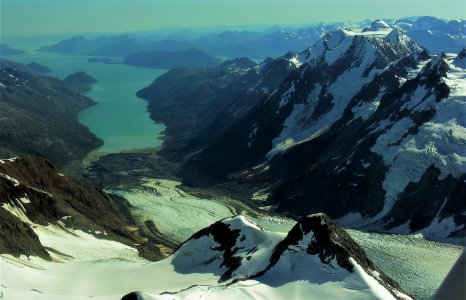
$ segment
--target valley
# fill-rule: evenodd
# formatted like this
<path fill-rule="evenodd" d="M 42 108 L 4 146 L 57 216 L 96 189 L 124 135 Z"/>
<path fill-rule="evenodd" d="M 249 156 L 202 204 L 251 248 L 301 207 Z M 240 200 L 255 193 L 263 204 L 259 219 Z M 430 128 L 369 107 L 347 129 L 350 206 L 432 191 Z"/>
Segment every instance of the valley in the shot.
<path fill-rule="evenodd" d="M 203 297 L 210 299 L 236 299 L 240 297 L 259 299 L 295 297 L 362 299 L 430 299 L 463 250 L 465 237 L 465 140 L 465 52 L 437 55 L 428 52 L 392 24 L 379 19 L 358 30 L 338 29 L 323 34 L 310 48 L 257 63 L 247 58 L 211 61 L 202 68 L 151 69 L 121 64 L 121 57 L 99 57 L 113 63 L 91 63 L 85 55 L 35 51 L 36 47 L 1 57 L 49 71 L 46 75 L 64 79 L 71 74 L 66 91 L 81 99 L 81 93 L 93 100 L 74 113 L 98 140 L 84 151 L 86 157 L 60 159 L 60 169 L 54 168 L 55 161 L 36 157 L 0 159 L 0 210 L 9 217 L 2 220 L 9 243 L 0 241 L 0 299 L 163 299 Z M 15 74 L 11 68 L 2 70 L 10 91 L 29 81 Z M 38 77 L 39 83 L 50 88 L 49 79 Z"/>

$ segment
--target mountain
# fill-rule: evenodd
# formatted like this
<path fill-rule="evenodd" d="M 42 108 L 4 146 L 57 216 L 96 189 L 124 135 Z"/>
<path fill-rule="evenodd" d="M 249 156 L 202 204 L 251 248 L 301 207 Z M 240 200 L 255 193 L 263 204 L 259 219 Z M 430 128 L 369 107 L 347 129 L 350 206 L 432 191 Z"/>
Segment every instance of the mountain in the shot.
<path fill-rule="evenodd" d="M 200 50 L 193 48 L 182 51 L 157 51 L 157 50 L 139 53 L 133 55 L 126 58 L 125 57 L 124 64 L 152 68 L 167 69 L 190 66 L 192 67 L 205 68 L 212 67 L 220 64 L 221 60 L 211 56 Z"/>
<path fill-rule="evenodd" d="M 286 29 L 278 28 L 274 28 L 266 32 L 244 31 L 226 31 L 202 37 L 192 42 L 194 46 L 207 52 L 212 55 L 217 56 L 238 57 L 245 56 L 250 58 L 261 59 L 268 57 L 279 57 L 290 51 L 298 51 L 306 47 L 311 43 L 316 41 L 322 37 L 327 31 L 336 29 L 339 24 L 318 24 L 318 25 L 294 29 L 290 28 Z"/>
<path fill-rule="evenodd" d="M 0 55 L 15 55 L 25 53 L 25 51 L 12 48 L 9 46 L 5 44 L 0 44 Z"/>
<path fill-rule="evenodd" d="M 62 166 L 70 161 L 82 159 L 87 153 L 101 145 L 101 141 L 79 122 L 77 116 L 78 112 L 87 107 L 94 104 L 92 100 L 79 94 L 66 83 L 55 78 L 31 74 L 9 68 L 0 69 L 0 95 L 2 100 L 0 104 L 0 138 L 2 142 L 0 146 L 0 157 L 9 157 L 29 154 L 47 158 L 59 166 Z"/>
<path fill-rule="evenodd" d="M 318 42 L 298 56 L 301 66 L 290 73 L 274 92 L 260 101 L 252 110 L 229 127 L 227 131 L 187 161 L 180 172 L 187 184 L 205 186 L 217 183 L 232 183 L 242 195 L 249 190 L 249 196 L 259 205 L 296 216 L 317 212 L 325 212 L 342 224 L 358 227 L 363 226 L 396 232 L 421 232 L 431 239 L 462 238 L 466 207 L 464 202 L 466 169 L 464 148 L 465 108 L 464 95 L 465 71 L 455 66 L 462 58 L 442 56 L 433 57 L 398 29 L 389 30 L 383 25 L 381 30 L 367 30 L 363 32 L 340 30 L 329 33 Z"/>
<path fill-rule="evenodd" d="M 159 77 L 149 86 L 138 92 L 138 96 L 148 100 L 151 117 L 157 121 L 162 121 L 167 127 L 165 134 L 166 143 L 159 154 L 175 161 L 180 159 L 184 156 L 195 152 L 219 136 L 235 121 L 241 117 L 257 104 L 259 100 L 273 92 L 276 88 L 287 75 L 299 66 L 295 53 L 291 52 L 275 60 L 268 58 L 258 65 L 246 58 L 229 60 L 217 67 L 208 69 L 202 69 L 184 68 L 172 70 Z M 189 110 L 185 105 L 189 98 Z"/>
<path fill-rule="evenodd" d="M 387 276 L 370 261 L 364 252 L 343 229 L 339 227 L 324 214 L 316 214 L 302 218 L 287 235 L 283 234 L 263 231 L 253 222 L 242 216 L 238 216 L 220 221 L 198 232 L 180 246 L 178 250 L 169 258 L 175 271 L 182 274 L 209 273 L 217 277 L 217 283 L 203 284 L 184 282 L 179 284 L 179 288 L 158 292 L 141 290 L 127 295 L 122 299 L 160 299 L 165 297 L 176 298 L 236 299 L 242 295 L 249 297 L 256 295 L 270 299 L 282 299 L 292 294 L 295 299 L 340 299 L 350 297 L 358 298 L 409 299 L 394 281 Z"/>
<path fill-rule="evenodd" d="M 64 54 L 77 54 L 98 56 L 125 57 L 148 49 L 137 38 L 127 35 L 113 35 L 111 36 L 100 36 L 95 38 L 91 37 L 76 36 L 63 40 L 51 45 L 42 46 L 38 51 L 53 52 Z"/>
<path fill-rule="evenodd" d="M 211 111 L 215 111 L 224 104 L 231 95 L 228 91 L 237 89 L 237 85 L 242 84 L 239 80 L 255 63 L 246 58 L 227 61 L 216 67 L 207 69 L 185 67 L 173 69 L 160 76 L 151 84 L 137 93 L 138 97 L 148 100 L 151 117 L 155 120 L 164 122 L 167 128 L 165 133 L 168 147 L 177 149 L 198 131 L 211 117 L 216 115 Z M 172 151 L 167 149 L 163 151 Z"/>
<path fill-rule="evenodd" d="M 91 89 L 90 85 L 97 82 L 97 80 L 88 74 L 82 71 L 79 71 L 74 73 L 67 76 L 63 81 L 67 83 L 71 86 L 76 90 L 81 93 L 89 91 Z"/>
<path fill-rule="evenodd" d="M 407 35 L 420 45 L 428 49 L 431 53 L 438 54 L 443 52 L 448 53 L 458 53 L 462 48 L 466 46 L 466 20 L 444 20 L 433 17 L 421 17 L 414 21 L 403 19 L 397 21 L 393 24 L 405 31 Z"/>
<path fill-rule="evenodd" d="M 42 46 L 41 51 L 55 52 L 67 54 L 80 54 L 96 56 L 121 57 L 127 57 L 138 53 L 150 51 L 163 51 L 167 52 L 180 51 L 185 51 L 192 48 L 196 48 L 214 57 L 224 57 L 235 58 L 244 56 L 257 59 L 262 59 L 266 57 L 279 57 L 288 52 L 300 50 L 322 37 L 327 31 L 332 30 L 343 24 L 337 23 L 333 24 L 320 24 L 299 28 L 283 28 L 275 27 L 263 32 L 257 31 L 224 31 L 216 33 L 202 34 L 187 30 L 183 33 L 175 34 L 135 35 L 122 35 L 90 37 L 75 36 L 52 45 Z"/>
<path fill-rule="evenodd" d="M 0 234 L 0 253 L 19 257 L 20 255 L 37 256 L 43 259 L 57 261 L 73 259 L 64 253 L 60 241 L 66 243 L 71 242 L 73 237 L 80 237 L 81 242 L 101 239 L 115 241 L 132 246 L 137 243 L 140 255 L 150 259 L 159 259 L 163 257 L 160 251 L 145 236 L 141 236 L 137 230 L 130 229 L 131 223 L 120 213 L 113 208 L 111 199 L 104 193 L 75 179 L 62 174 L 46 159 L 35 157 L 0 159 L 0 223 L 2 227 Z"/>
<path fill-rule="evenodd" d="M 52 45 L 42 46 L 38 51 L 49 52 L 53 52 L 67 54 L 82 54 L 89 53 L 93 48 L 88 40 L 82 36 L 75 36 L 68 39 L 64 40 Z"/>

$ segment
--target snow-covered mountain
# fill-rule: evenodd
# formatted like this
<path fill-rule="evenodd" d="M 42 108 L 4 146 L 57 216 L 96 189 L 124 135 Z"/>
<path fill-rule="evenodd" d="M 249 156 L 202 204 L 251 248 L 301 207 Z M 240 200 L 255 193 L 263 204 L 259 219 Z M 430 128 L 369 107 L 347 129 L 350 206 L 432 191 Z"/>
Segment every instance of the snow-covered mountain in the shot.
<path fill-rule="evenodd" d="M 237 299 L 241 297 L 267 299 L 283 299 L 291 296 L 296 299 L 320 299 L 327 298 L 342 299 L 410 299 L 400 288 L 368 259 L 364 252 L 351 238 L 346 232 L 336 225 L 325 215 L 317 214 L 302 218 L 287 235 L 263 231 L 250 220 L 242 216 L 222 220 L 196 233 L 179 248 L 169 259 L 177 273 L 191 274 L 213 273 L 218 279 L 218 283 L 189 285 L 186 283 L 177 289 L 160 292 L 141 291 L 129 294 L 123 299 L 183 299 L 187 298 L 218 299 Z"/>
<path fill-rule="evenodd" d="M 419 46 L 399 29 L 391 29 L 385 22 L 378 20 L 361 32 L 338 30 L 327 34 L 310 48 L 296 55 L 297 69 L 291 72 L 275 90 L 209 146 L 193 157 L 185 164 L 182 173 L 187 183 L 196 184 L 213 179 L 239 182 L 240 190 L 250 190 L 263 205 L 271 205 L 279 211 L 300 215 L 323 211 L 343 224 L 353 226 L 364 226 L 371 224 L 377 228 L 404 232 L 419 231 L 432 238 L 460 237 L 464 231 L 466 203 L 460 200 L 466 198 L 465 175 L 466 171 L 465 98 L 465 70 L 460 67 L 465 55 L 451 56 L 433 56 Z"/>

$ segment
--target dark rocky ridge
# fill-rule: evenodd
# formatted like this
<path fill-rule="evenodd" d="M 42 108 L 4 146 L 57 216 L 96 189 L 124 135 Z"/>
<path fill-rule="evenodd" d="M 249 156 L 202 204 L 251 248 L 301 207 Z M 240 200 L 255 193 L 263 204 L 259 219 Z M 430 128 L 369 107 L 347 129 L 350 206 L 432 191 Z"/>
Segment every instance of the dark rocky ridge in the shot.
<path fill-rule="evenodd" d="M 2 101 L 0 103 L 0 138 L 2 142 L 0 146 L 0 157 L 9 157 L 28 154 L 46 157 L 59 166 L 62 166 L 72 160 L 80 160 L 89 152 L 102 144 L 101 140 L 91 133 L 88 129 L 78 122 L 77 113 L 87 107 L 94 104 L 91 99 L 81 95 L 71 88 L 67 83 L 55 78 L 35 75 L 7 68 L 0 71 L 0 93 Z"/>
<path fill-rule="evenodd" d="M 325 214 L 317 214 L 301 218 L 295 226 L 290 231 L 284 240 L 279 243 L 272 253 L 269 264 L 264 271 L 252 276 L 252 278 L 261 276 L 273 267 L 280 259 L 284 252 L 288 249 L 290 245 L 296 245 L 303 240 L 304 236 L 312 234 L 313 238 L 307 246 L 306 252 L 310 255 L 317 255 L 323 264 L 331 264 L 334 259 L 339 266 L 350 272 L 354 272 L 354 267 L 349 258 L 354 259 L 364 270 L 367 274 L 371 274 L 375 271 L 380 275 L 377 281 L 390 291 L 397 299 L 397 295 L 392 293 L 394 289 L 399 290 L 401 289 L 399 285 L 373 264 L 364 251 L 350 236 L 345 230 L 336 224 Z"/>
<path fill-rule="evenodd" d="M 21 255 L 32 256 L 37 256 L 47 260 L 51 259 L 49 254 L 41 243 L 38 237 L 28 224 L 27 224 L 4 209 L 0 209 L 0 254 L 10 254 L 16 257 Z M 6 188 L 8 185 L 12 185 L 4 178 L 0 176 L 0 189 Z M 0 190 L 0 194 L 5 195 L 4 191 Z"/>

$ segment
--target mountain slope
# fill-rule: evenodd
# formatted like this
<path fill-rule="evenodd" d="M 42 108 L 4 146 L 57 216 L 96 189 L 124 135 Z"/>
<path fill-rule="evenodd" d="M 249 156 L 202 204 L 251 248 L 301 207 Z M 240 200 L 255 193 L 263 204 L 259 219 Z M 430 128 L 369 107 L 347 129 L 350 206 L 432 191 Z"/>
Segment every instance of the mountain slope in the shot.
<path fill-rule="evenodd" d="M 61 243 L 71 239 L 75 236 L 80 236 L 83 240 L 100 239 L 117 241 L 130 246 L 137 244 L 141 255 L 150 259 L 159 259 L 163 257 L 157 247 L 129 227 L 131 223 L 112 207 L 110 198 L 102 192 L 92 187 L 81 183 L 75 179 L 65 176 L 48 161 L 42 158 L 27 157 L 0 160 L 0 212 L 2 216 L 2 226 L 0 248 L 0 254 L 10 254 L 17 257 L 21 255 L 37 256 L 47 260 L 73 259 L 66 254 Z"/>
<path fill-rule="evenodd" d="M 275 60 L 268 58 L 258 65 L 246 58 L 229 60 L 217 67 L 204 70 L 199 69 L 185 68 L 172 70 L 157 79 L 149 86 L 138 92 L 139 96 L 149 101 L 149 108 L 152 118 L 157 121 L 163 121 L 167 126 L 166 134 L 167 142 L 159 154 L 176 161 L 199 150 L 223 133 L 229 126 L 244 115 L 251 109 L 263 98 L 272 93 L 285 77 L 299 66 L 296 53 L 291 52 Z"/>
<path fill-rule="evenodd" d="M 246 58 L 242 58 L 224 62 L 219 66 L 210 69 L 188 68 L 178 68 L 171 70 L 159 77 L 150 85 L 137 93 L 138 97 L 148 100 L 151 118 L 157 121 L 162 121 L 167 126 L 165 147 L 162 151 L 170 153 L 181 147 L 214 116 L 216 111 L 222 108 L 232 95 L 228 91 L 235 91 L 240 83 L 241 78 L 255 63 Z"/>
<path fill-rule="evenodd" d="M 297 216 L 322 211 L 344 224 L 351 226 L 365 226 L 369 224 L 374 228 L 401 232 L 420 231 L 432 239 L 462 238 L 465 219 L 462 213 L 466 210 L 464 180 L 466 164 L 464 163 L 465 93 L 464 89 L 465 71 L 457 67 L 462 57 L 432 57 L 400 31 L 388 29 L 370 30 L 356 34 L 344 31 L 330 33 L 301 55 L 302 66 L 289 75 L 272 95 L 259 103 L 251 112 L 230 127 L 225 133 L 185 164 L 181 173 L 187 183 L 201 185 L 219 179 L 235 183 L 242 192 L 250 190 L 250 195 L 260 205 L 265 205 Z"/>
<path fill-rule="evenodd" d="M 134 297 L 138 295 L 145 299 L 188 298 L 202 297 L 208 299 L 220 298 L 227 299 L 234 299 L 241 296 L 249 298 L 256 297 L 266 297 L 270 299 L 284 298 L 291 293 L 295 299 L 308 298 L 312 299 L 333 298 L 367 299 L 372 298 L 397 299 L 409 299 L 394 282 L 373 265 L 364 252 L 351 238 L 347 233 L 336 225 L 325 215 L 318 214 L 305 217 L 298 222 L 287 235 L 263 231 L 249 220 L 241 216 L 222 220 L 196 233 L 179 248 L 170 259 L 176 272 L 188 274 L 197 273 L 212 273 L 219 279 L 217 284 L 202 284 L 159 293 L 143 292 L 130 294 Z"/>
<path fill-rule="evenodd" d="M 400 58 L 415 49 L 415 45 L 407 44 L 406 46 L 396 43 L 391 47 L 387 47 L 384 40 L 390 32 L 386 30 L 366 33 L 358 35 L 348 31 L 339 30 L 327 34 L 321 40 L 308 50 L 303 51 L 297 59 L 300 65 L 299 69 L 291 72 L 274 93 L 260 103 L 248 114 L 242 119 L 231 127 L 227 132 L 196 158 L 207 171 L 218 177 L 225 176 L 225 172 L 231 172 L 243 167 L 258 163 L 269 151 L 278 152 L 283 148 L 287 149 L 289 142 L 287 137 L 293 137 L 293 143 L 299 142 L 307 136 L 318 133 L 326 128 L 335 120 L 341 116 L 346 105 L 365 83 L 370 82 L 373 77 L 390 62 Z M 210 165 L 218 165 L 218 160 L 222 160 L 222 170 L 210 169 Z M 233 153 L 238 153 L 242 155 L 233 155 L 234 159 L 226 160 Z"/>
<path fill-rule="evenodd" d="M 0 146 L 0 157 L 8 157 L 27 154 L 38 155 L 49 159 L 60 166 L 72 160 L 83 158 L 87 153 L 101 145 L 101 141 L 91 134 L 88 129 L 78 122 L 77 113 L 81 110 L 93 104 L 92 100 L 77 93 L 71 89 L 69 85 L 58 79 L 25 73 L 14 69 L 7 68 L 0 70 L 0 138 L 2 142 Z"/>

